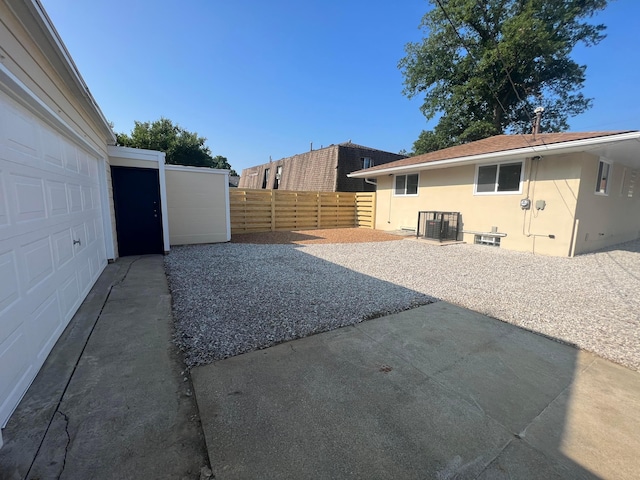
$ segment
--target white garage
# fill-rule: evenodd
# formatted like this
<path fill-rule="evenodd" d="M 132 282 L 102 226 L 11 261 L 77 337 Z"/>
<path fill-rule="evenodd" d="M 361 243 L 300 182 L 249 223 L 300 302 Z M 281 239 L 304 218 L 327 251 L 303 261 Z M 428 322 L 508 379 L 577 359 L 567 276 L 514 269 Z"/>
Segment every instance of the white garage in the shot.
<path fill-rule="evenodd" d="M 41 6 L 36 0 L 1 0 L 0 5 L 0 427 L 4 427 L 58 339 L 110 259 L 115 257 L 113 226 L 110 210 L 110 188 L 106 149 L 115 137 Z"/>
<path fill-rule="evenodd" d="M 54 344 L 107 263 L 100 183 L 101 160 L 85 146 L 73 142 L 8 97 L 6 93 L 0 91 L 0 232 L 0 373 L 0 425 L 4 424 L 37 373 Z"/>

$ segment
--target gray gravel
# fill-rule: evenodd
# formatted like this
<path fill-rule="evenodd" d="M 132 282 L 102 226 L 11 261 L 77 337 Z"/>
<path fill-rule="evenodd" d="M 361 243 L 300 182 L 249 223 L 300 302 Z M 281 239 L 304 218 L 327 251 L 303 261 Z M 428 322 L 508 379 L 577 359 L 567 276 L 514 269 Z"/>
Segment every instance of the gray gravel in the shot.
<path fill-rule="evenodd" d="M 356 323 L 364 319 L 430 302 L 436 297 L 574 345 L 640 371 L 640 240 L 616 248 L 570 259 L 538 256 L 490 247 L 471 245 L 434 246 L 421 241 L 405 240 L 397 242 L 309 245 L 305 246 L 226 244 L 174 248 L 166 258 L 166 266 L 173 295 L 176 324 L 176 341 L 185 352 L 187 364 L 193 366 L 318 332 Z"/>
<path fill-rule="evenodd" d="M 188 366 L 200 365 L 246 352 L 267 347 L 285 341 L 357 323 L 365 319 L 397 312 L 436 301 L 428 295 L 371 277 L 305 253 L 304 247 L 284 245 L 219 244 L 203 246 L 189 246 L 174 248 L 166 258 L 165 263 L 173 299 L 173 307 L 176 324 L 176 342 L 185 353 L 185 360 Z M 371 243 L 362 248 L 370 249 L 376 245 Z M 328 243 L 325 248 L 336 247 Z"/>

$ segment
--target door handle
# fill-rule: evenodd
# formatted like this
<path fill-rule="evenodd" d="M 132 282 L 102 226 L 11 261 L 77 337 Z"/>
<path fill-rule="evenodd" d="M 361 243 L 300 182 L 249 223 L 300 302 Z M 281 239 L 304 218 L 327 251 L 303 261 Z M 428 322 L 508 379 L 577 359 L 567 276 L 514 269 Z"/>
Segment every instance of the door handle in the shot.
<path fill-rule="evenodd" d="M 80 239 L 76 240 L 74 238 L 73 243 L 74 247 L 77 243 L 77 245 L 81 245 L 81 241 Z"/>

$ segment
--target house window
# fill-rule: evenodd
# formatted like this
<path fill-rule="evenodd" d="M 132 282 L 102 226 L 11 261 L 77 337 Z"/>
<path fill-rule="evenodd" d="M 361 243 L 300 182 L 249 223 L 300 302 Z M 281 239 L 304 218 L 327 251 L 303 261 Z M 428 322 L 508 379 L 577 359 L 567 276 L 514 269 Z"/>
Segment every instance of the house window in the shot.
<path fill-rule="evenodd" d="M 596 194 L 608 195 L 608 190 L 609 181 L 611 170 L 611 163 L 604 160 L 599 160 L 598 173 L 595 191 Z"/>
<path fill-rule="evenodd" d="M 364 157 L 362 158 L 361 159 L 362 165 L 362 169 L 365 169 L 373 167 L 374 165 L 373 159 L 369 157 Z"/>
<path fill-rule="evenodd" d="M 282 174 L 282 166 L 278 166 L 276 170 L 276 173 L 274 185 L 273 189 L 278 189 L 281 180 Z"/>
<path fill-rule="evenodd" d="M 264 175 L 262 185 L 262 189 L 266 189 L 269 177 L 270 169 L 268 168 L 267 167 L 264 171 Z"/>
<path fill-rule="evenodd" d="M 411 174 L 409 175 L 397 175 L 395 178 L 395 195 L 418 195 L 418 181 L 419 177 L 418 174 Z"/>
<path fill-rule="evenodd" d="M 516 162 L 514 163 L 505 163 L 485 165 L 479 165 L 476 171 L 475 194 L 517 193 L 521 193 L 521 186 L 523 170 L 523 162 Z"/>

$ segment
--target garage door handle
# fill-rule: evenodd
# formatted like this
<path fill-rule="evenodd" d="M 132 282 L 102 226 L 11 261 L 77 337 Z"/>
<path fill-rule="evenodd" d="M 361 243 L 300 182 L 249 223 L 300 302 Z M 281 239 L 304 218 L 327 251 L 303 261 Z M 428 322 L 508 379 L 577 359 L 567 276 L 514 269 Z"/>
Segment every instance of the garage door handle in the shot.
<path fill-rule="evenodd" d="M 75 244 L 81 245 L 81 241 L 80 239 L 76 240 L 74 238 L 73 243 L 73 245 L 77 245 Z"/>

